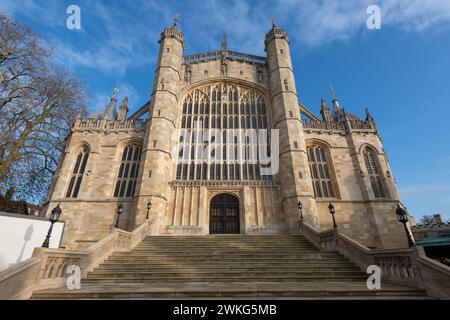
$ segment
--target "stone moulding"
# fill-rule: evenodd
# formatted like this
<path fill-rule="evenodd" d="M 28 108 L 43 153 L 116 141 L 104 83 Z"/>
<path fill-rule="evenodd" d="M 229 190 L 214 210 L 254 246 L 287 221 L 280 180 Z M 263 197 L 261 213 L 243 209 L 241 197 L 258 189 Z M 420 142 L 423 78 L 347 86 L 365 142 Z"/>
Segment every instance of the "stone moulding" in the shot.
<path fill-rule="evenodd" d="M 216 51 L 198 54 L 183 56 L 183 63 L 195 63 L 207 61 L 212 60 L 224 59 L 235 60 L 245 62 L 258 64 L 265 65 L 267 64 L 267 58 L 259 56 L 227 50 L 223 50 L 219 51 Z"/>
<path fill-rule="evenodd" d="M 175 26 L 173 27 L 167 28 L 161 33 L 161 37 L 160 42 L 160 44 L 162 40 L 167 37 L 168 38 L 174 38 L 178 40 L 182 43 L 184 44 L 184 36 L 182 32 Z"/>
<path fill-rule="evenodd" d="M 246 186 L 275 187 L 279 187 L 279 183 L 275 181 L 263 181 L 265 180 L 259 181 L 221 181 L 170 181 L 169 184 L 172 187 L 198 187 L 202 186 L 211 187 L 241 187 Z"/>
<path fill-rule="evenodd" d="M 72 130 L 75 131 L 133 131 L 144 131 L 146 128 L 146 122 L 143 120 L 138 120 L 116 121 L 112 121 L 101 119 L 77 119 L 73 126 Z"/>
<path fill-rule="evenodd" d="M 343 124 L 336 122 L 316 121 L 303 121 L 303 127 L 304 129 L 308 129 L 324 131 L 330 131 L 338 133 L 343 132 L 345 132 L 345 127 Z"/>
<path fill-rule="evenodd" d="M 346 236 L 342 234 L 336 229 L 327 230 L 319 232 L 301 220 L 299 222 L 300 234 L 304 236 L 318 248 L 325 251 L 336 251 L 343 255 L 359 267 L 365 273 L 369 265 L 376 265 L 381 268 L 382 278 L 386 281 L 391 283 L 424 289 L 429 296 L 447 300 L 450 299 L 450 267 L 443 265 L 436 261 L 426 257 L 423 247 L 419 246 L 414 248 L 396 249 L 373 250 L 366 247 Z"/>
<path fill-rule="evenodd" d="M 265 43 L 267 47 L 268 41 L 269 43 L 272 39 L 277 38 L 286 39 L 286 40 L 289 44 L 289 40 L 288 33 L 283 29 L 275 26 L 266 34 Z"/>
<path fill-rule="evenodd" d="M 65 285 L 66 270 L 70 265 L 80 266 L 82 278 L 104 261 L 115 252 L 120 252 L 132 250 L 138 244 L 147 236 L 149 229 L 150 223 L 146 221 L 132 232 L 128 232 L 117 229 L 113 229 L 112 233 L 86 250 L 81 251 L 56 249 L 35 248 L 31 258 L 0 273 L 0 299 L 29 299 L 34 291 L 61 287 Z"/>
<path fill-rule="evenodd" d="M 303 120 L 302 122 L 304 131 L 308 133 L 321 133 L 338 134 L 345 135 L 349 133 L 376 133 L 377 131 L 375 127 L 372 122 L 368 121 L 356 120 L 349 120 L 349 124 L 342 123 L 338 122 L 316 121 L 307 121 Z"/>
<path fill-rule="evenodd" d="M 351 129 L 362 130 L 375 130 L 375 128 L 372 122 L 368 121 L 358 120 L 350 120 Z"/>

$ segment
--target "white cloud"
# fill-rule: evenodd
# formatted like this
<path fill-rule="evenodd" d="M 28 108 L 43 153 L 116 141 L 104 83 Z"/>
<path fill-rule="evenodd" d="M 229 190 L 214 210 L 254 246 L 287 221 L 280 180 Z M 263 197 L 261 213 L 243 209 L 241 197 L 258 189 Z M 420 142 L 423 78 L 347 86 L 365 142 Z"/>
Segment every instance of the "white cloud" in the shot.
<path fill-rule="evenodd" d="M 62 6 L 62 2 L 51 1 L 51 5 L 48 5 L 48 2 L 44 2 L 35 0 L 1 0 L 0 5 L 0 11 L 11 16 L 15 17 L 19 15 L 26 16 L 32 20 L 40 22 L 49 27 L 61 27 L 65 25 L 65 10 Z"/>
<path fill-rule="evenodd" d="M 449 27 L 450 17 L 450 0 L 323 0 L 319 1 L 301 0 L 282 0 L 275 2 L 257 2 L 246 0 L 231 0 L 224 3 L 220 0 L 204 0 L 200 6 L 197 1 L 181 2 L 172 0 L 150 1 L 138 0 L 112 5 L 108 2 L 92 2 L 80 0 L 77 4 L 81 7 L 83 32 L 78 39 L 85 46 L 81 46 L 71 37 L 61 38 L 61 25 L 65 20 L 65 9 L 61 1 L 49 0 L 44 3 L 33 0 L 1 0 L 0 10 L 15 16 L 24 15 L 55 29 L 58 49 L 57 56 L 59 62 L 73 67 L 86 67 L 109 73 L 114 72 L 124 73 L 128 68 L 146 65 L 155 62 L 158 48 L 157 40 L 164 26 L 169 25 L 176 13 L 180 13 L 180 25 L 185 35 L 187 52 L 192 53 L 219 49 L 222 33 L 227 32 L 230 49 L 264 55 L 264 36 L 270 27 L 271 18 L 275 16 L 280 26 L 285 26 L 291 38 L 296 42 L 306 46 L 317 47 L 338 40 L 350 39 L 359 32 L 366 31 L 367 7 L 373 4 L 379 5 L 382 10 L 382 27 L 386 33 L 392 28 L 418 32 L 439 30 L 442 25 Z"/>
<path fill-rule="evenodd" d="M 58 64 L 73 70 L 79 67 L 84 67 L 96 70 L 119 75 L 123 75 L 126 71 L 134 62 L 139 63 L 139 60 L 136 61 L 131 54 L 129 55 L 119 51 L 113 51 L 106 47 L 89 48 L 87 49 L 77 48 L 70 44 L 69 44 L 58 41 L 51 44 L 54 48 L 55 60 Z M 144 64 L 143 60 L 140 62 Z"/>
<path fill-rule="evenodd" d="M 361 0 L 348 0 L 344 1 L 334 0 L 325 0 L 318 2 L 303 0 L 282 0 L 274 11 L 280 14 L 282 22 L 292 21 L 296 27 L 296 31 L 289 33 L 297 40 L 312 46 L 317 46 L 341 39 L 349 39 L 358 32 L 366 30 L 366 23 L 368 16 L 366 9 L 370 5 L 375 4 L 381 6 L 382 29 L 396 28 L 411 31 L 423 31 L 438 25 L 450 23 L 450 1 L 446 0 Z"/>

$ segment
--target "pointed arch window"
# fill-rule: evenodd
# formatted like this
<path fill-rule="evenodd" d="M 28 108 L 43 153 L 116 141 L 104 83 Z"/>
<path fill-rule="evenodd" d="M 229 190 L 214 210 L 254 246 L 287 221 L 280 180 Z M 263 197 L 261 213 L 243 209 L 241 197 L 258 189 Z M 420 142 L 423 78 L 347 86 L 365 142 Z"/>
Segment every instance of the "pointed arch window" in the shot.
<path fill-rule="evenodd" d="M 89 148 L 85 145 L 78 154 L 76 160 L 68 188 L 66 195 L 67 198 L 77 198 L 81 187 L 83 178 L 86 168 L 89 156 Z"/>
<path fill-rule="evenodd" d="M 136 187 L 142 150 L 142 146 L 138 145 L 134 145 L 128 144 L 124 149 L 121 160 L 121 165 L 120 165 L 115 189 L 114 193 L 114 197 L 134 197 Z"/>
<path fill-rule="evenodd" d="M 241 155 L 242 150 L 257 150 L 259 142 L 246 143 L 227 138 L 227 134 L 238 136 L 242 133 L 238 130 L 253 129 L 257 131 L 268 128 L 268 116 L 266 112 L 266 100 L 263 94 L 253 89 L 230 83 L 215 83 L 189 91 L 183 101 L 183 114 L 181 118 L 181 127 L 189 130 L 189 135 L 208 128 L 222 130 L 223 137 L 220 141 L 214 142 L 207 139 L 180 140 L 179 148 L 190 150 L 192 143 L 199 150 L 209 150 L 213 145 L 215 152 L 210 152 L 207 157 L 198 156 L 185 158 L 181 151 L 178 157 L 179 162 L 176 176 L 177 180 L 273 180 L 273 175 L 261 175 L 259 169 L 260 159 L 255 156 L 250 159 L 243 159 Z M 192 125 L 196 120 L 197 116 L 203 125 L 198 128 Z M 270 143 L 265 143 L 266 148 L 270 149 Z M 199 103 L 199 108 L 194 107 Z M 194 108 L 188 108 L 192 104 Z"/>
<path fill-rule="evenodd" d="M 374 194 L 375 198 L 387 198 L 387 193 L 383 178 L 380 173 L 381 173 L 381 168 L 374 150 L 370 147 L 366 147 L 363 152 L 363 156 L 366 167 Z"/>
<path fill-rule="evenodd" d="M 307 147 L 308 158 L 310 169 L 313 187 L 315 194 L 316 198 L 336 198 L 337 193 L 336 192 L 335 184 L 331 170 L 332 166 L 331 161 L 328 155 L 328 150 L 324 147 L 320 145 L 312 145 Z"/>

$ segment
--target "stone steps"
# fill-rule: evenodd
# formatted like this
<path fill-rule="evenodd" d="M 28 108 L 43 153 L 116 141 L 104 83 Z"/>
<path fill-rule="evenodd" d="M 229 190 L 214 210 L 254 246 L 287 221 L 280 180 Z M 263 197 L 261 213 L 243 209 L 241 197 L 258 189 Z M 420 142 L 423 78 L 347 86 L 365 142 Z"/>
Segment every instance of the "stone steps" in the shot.
<path fill-rule="evenodd" d="M 184 256 L 179 259 L 175 259 L 171 257 L 159 256 L 161 257 L 131 257 L 135 262 L 140 263 L 144 263 L 148 262 L 152 263 L 167 262 L 176 262 L 191 263 L 193 262 L 198 263 L 204 263 L 213 262 L 217 264 L 227 263 L 264 263 L 268 261 L 272 257 L 242 257 L 228 258 L 212 257 L 208 258 L 188 257 Z M 340 262 L 343 260 L 336 258 L 317 258 L 299 257 L 295 259 L 293 258 L 277 257 L 276 260 L 280 263 L 311 262 L 331 263 L 332 262 Z M 129 260 L 126 258 L 119 259 L 115 258 L 107 261 L 110 262 L 118 262 L 127 263 Z"/>
<path fill-rule="evenodd" d="M 33 299 L 69 299 L 190 298 L 216 298 L 233 297 L 246 298 L 283 297 L 309 299 L 318 298 L 325 299 L 348 298 L 356 299 L 377 298 L 397 299 L 402 298 L 422 299 L 426 297 L 423 290 L 386 285 L 383 290 L 373 291 L 367 289 L 366 282 L 368 276 L 344 257 L 337 253 L 320 251 L 304 238 L 299 236 L 266 236 L 212 235 L 214 236 L 147 237 L 132 252 L 117 252 L 81 281 L 82 289 L 73 291 L 62 289 L 46 290 L 34 293 Z"/>
<path fill-rule="evenodd" d="M 202 283 L 185 282 L 181 285 L 176 283 L 137 283 L 87 284 L 83 282 L 81 290 L 74 290 L 56 289 L 37 292 L 33 295 L 33 299 L 159 299 L 163 298 L 168 299 L 204 298 L 221 299 L 231 298 L 264 299 L 282 298 L 289 299 L 329 299 L 333 300 L 342 299 L 370 299 L 421 300 L 428 299 L 421 290 L 410 288 L 390 286 L 384 286 L 382 290 L 367 290 L 364 284 L 355 282 L 347 283 L 325 282 L 306 282 L 301 284 L 294 282 L 272 283 L 268 282 L 264 283 L 248 281 L 244 283 L 218 283 L 210 282 L 206 284 Z"/>
<path fill-rule="evenodd" d="M 147 271 L 150 269 L 155 272 L 160 271 L 165 271 L 169 270 L 178 272 L 187 271 L 196 271 L 200 269 L 202 270 L 214 272 L 226 270 L 241 271 L 239 272 L 248 271 L 257 271 L 262 269 L 263 267 L 265 271 L 272 272 L 278 272 L 282 270 L 281 272 L 303 270 L 311 271 L 318 270 L 337 270 L 356 271 L 360 272 L 360 269 L 350 264 L 330 266 L 326 266 L 319 264 L 313 266 L 309 265 L 292 265 L 280 267 L 280 265 L 272 266 L 265 266 L 255 265 L 251 266 L 233 265 L 218 265 L 212 266 L 208 265 L 202 266 L 187 266 L 183 265 L 173 266 L 168 266 L 154 265 L 150 266 L 137 264 L 133 265 L 128 264 L 127 267 L 127 271 L 139 272 L 140 271 Z M 116 265 L 103 265 L 101 269 L 93 272 L 93 273 L 104 272 L 109 272 L 113 271 L 118 272 L 123 271 L 123 266 L 118 264 Z"/>
<path fill-rule="evenodd" d="M 317 267 L 347 267 L 354 266 L 353 264 L 347 261 L 340 261 L 336 260 L 332 263 L 331 260 L 312 260 L 302 259 L 304 260 L 299 260 L 289 263 L 282 261 L 266 262 L 268 261 L 259 261 L 235 263 L 225 261 L 211 262 L 198 264 L 198 261 L 191 262 L 181 261 L 183 262 L 177 261 L 173 262 L 169 261 L 150 261 L 146 262 L 142 261 L 134 261 L 127 264 L 128 267 L 132 267 L 141 266 L 147 268 L 152 268 L 185 267 L 189 267 L 198 268 L 202 267 L 221 268 L 226 267 L 231 268 L 242 267 L 257 268 L 261 267 L 268 268 L 284 268 L 288 267 L 297 268 L 307 267 L 309 266 L 313 269 Z M 123 261 L 115 261 L 111 260 L 101 265 L 105 268 L 110 267 L 118 267 L 123 270 Z"/>
<path fill-rule="evenodd" d="M 281 279 L 288 278 L 300 278 L 310 277 L 311 273 L 314 272 L 314 277 L 352 277 L 365 279 L 366 277 L 359 272 L 353 270 L 349 271 L 309 270 L 290 272 L 268 272 L 254 271 L 246 270 L 244 276 L 242 271 L 238 270 L 223 271 L 219 272 L 195 271 L 186 271 L 182 273 L 178 273 L 177 270 L 169 270 L 165 272 L 156 271 L 148 272 L 121 271 L 123 272 L 114 271 L 114 273 L 102 270 L 90 274 L 86 279 L 99 279 L 103 278 L 120 279 L 141 279 L 145 280 L 178 278 L 201 279 L 213 278 L 226 280 L 229 279 L 234 279 L 257 278 L 261 279 L 265 278 L 270 279 L 277 278 Z"/>

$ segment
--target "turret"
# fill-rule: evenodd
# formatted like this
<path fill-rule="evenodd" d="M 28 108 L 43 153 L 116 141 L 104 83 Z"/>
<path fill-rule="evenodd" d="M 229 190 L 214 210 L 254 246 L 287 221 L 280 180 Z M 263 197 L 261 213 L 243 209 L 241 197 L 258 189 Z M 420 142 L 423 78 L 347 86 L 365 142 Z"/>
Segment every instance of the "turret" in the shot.
<path fill-rule="evenodd" d="M 103 115 L 103 119 L 113 121 L 117 120 L 118 112 L 117 114 L 116 101 L 117 101 L 115 96 L 113 96 L 110 101 L 110 102 L 105 109 Z"/>
<path fill-rule="evenodd" d="M 128 97 L 127 97 L 123 100 L 122 104 L 119 109 L 119 114 L 117 120 L 122 122 L 126 120 L 127 118 L 127 114 L 129 110 L 128 107 Z"/>
<path fill-rule="evenodd" d="M 321 110 L 320 112 L 322 116 L 323 121 L 329 122 L 331 121 L 330 110 L 327 104 L 326 100 L 322 99 L 321 100 Z"/>
<path fill-rule="evenodd" d="M 288 32 L 277 26 L 273 19 L 271 30 L 266 34 L 265 43 L 265 49 L 267 53 L 270 79 L 270 88 L 274 128 L 279 130 L 279 180 L 281 184 L 282 200 L 283 211 L 288 225 L 292 232 L 296 232 L 298 217 L 298 202 L 303 202 L 305 220 L 310 225 L 317 226 L 318 222 L 316 205 L 314 199 L 314 192 L 308 162 L 304 135 L 301 121 L 297 116 L 298 98 L 290 52 Z"/>
<path fill-rule="evenodd" d="M 149 109 L 149 119 L 143 149 L 143 164 L 140 173 L 141 178 L 136 190 L 138 201 L 134 226 L 141 224 L 146 218 L 147 203 L 151 203 L 154 210 L 151 218 L 152 226 L 152 233 L 159 233 L 158 228 L 162 228 L 164 224 L 164 218 L 167 202 L 170 196 L 169 182 L 175 178 L 174 165 L 172 157 L 172 148 L 177 142 L 175 132 L 180 115 L 179 102 L 180 73 L 183 60 L 184 36 L 178 27 L 178 19 L 175 18 L 172 26 L 164 29 L 159 40 L 160 47 L 151 102 Z"/>

